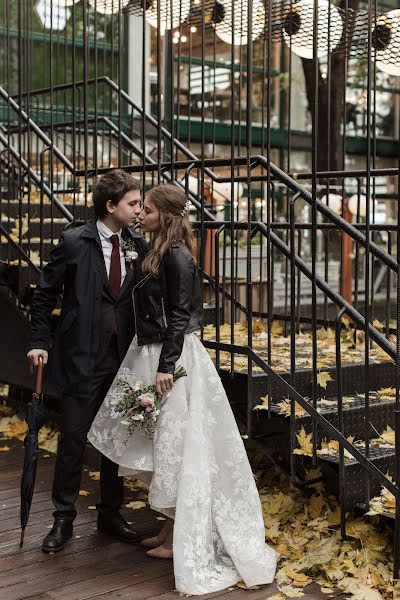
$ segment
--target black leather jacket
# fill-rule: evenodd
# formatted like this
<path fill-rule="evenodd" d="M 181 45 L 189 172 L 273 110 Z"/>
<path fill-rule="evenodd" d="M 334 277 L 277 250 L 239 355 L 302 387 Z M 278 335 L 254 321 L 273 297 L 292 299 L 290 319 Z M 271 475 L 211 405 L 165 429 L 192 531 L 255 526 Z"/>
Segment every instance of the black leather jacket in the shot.
<path fill-rule="evenodd" d="M 144 274 L 140 282 L 136 284 L 132 292 L 138 341 L 140 346 L 152 343 L 163 343 L 159 364 L 158 371 L 165 373 L 174 373 L 175 365 L 181 354 L 183 346 L 185 334 L 191 333 L 201 328 L 202 312 L 202 303 L 200 281 L 197 267 L 189 250 L 183 242 L 174 242 L 161 261 L 158 279 L 150 274 Z"/>

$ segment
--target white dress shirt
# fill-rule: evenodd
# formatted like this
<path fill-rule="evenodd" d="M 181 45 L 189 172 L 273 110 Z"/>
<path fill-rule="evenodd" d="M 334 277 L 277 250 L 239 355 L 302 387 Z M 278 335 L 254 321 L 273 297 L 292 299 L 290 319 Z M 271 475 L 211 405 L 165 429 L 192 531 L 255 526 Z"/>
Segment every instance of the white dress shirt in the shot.
<path fill-rule="evenodd" d="M 98 218 L 96 225 L 98 230 L 102 248 L 105 264 L 107 275 L 109 278 L 110 269 L 111 257 L 113 246 L 110 237 L 115 234 Z M 120 250 L 121 272 L 121 287 L 123 283 L 126 276 L 126 269 L 125 260 L 123 252 L 121 248 L 121 239 L 122 229 L 115 233 L 118 235 L 120 243 Z"/>

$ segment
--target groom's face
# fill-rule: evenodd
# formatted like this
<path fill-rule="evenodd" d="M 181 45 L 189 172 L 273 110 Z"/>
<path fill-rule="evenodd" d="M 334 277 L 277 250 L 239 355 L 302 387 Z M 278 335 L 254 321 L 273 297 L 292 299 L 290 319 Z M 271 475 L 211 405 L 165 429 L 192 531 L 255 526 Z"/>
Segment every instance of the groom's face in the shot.
<path fill-rule="evenodd" d="M 115 205 L 109 202 L 107 206 L 110 215 L 116 226 L 120 228 L 131 228 L 135 223 L 141 211 L 141 194 L 139 190 L 131 190 L 124 195 L 119 202 Z"/>

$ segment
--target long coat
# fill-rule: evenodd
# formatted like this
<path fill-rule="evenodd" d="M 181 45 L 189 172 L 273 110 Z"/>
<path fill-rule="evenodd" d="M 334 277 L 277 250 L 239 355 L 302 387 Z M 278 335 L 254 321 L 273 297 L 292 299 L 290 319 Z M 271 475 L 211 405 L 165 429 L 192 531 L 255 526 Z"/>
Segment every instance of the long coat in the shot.
<path fill-rule="evenodd" d="M 34 294 L 31 321 L 31 348 L 50 350 L 47 372 L 49 383 L 62 393 L 83 398 L 90 396 L 97 352 L 99 347 L 99 324 L 101 316 L 103 287 L 107 284 L 107 276 L 101 244 L 95 221 L 88 221 L 85 225 L 63 232 L 57 246 L 52 250 L 49 263 L 43 268 L 39 283 Z M 138 234 L 125 228 L 122 233 L 123 239 L 133 241 L 139 256 L 132 266 L 133 273 L 128 273 L 121 290 L 118 302 L 127 294 L 131 294 L 133 286 L 140 276 L 140 264 L 148 250 L 145 240 Z M 60 320 L 55 333 L 53 347 L 50 349 L 51 331 L 51 316 L 60 294 L 63 296 Z"/>

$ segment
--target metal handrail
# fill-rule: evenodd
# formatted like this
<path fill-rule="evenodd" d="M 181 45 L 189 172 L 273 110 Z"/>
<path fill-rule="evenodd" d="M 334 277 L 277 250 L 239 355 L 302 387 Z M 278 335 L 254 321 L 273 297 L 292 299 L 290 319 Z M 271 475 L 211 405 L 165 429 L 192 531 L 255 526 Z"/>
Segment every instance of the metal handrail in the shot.
<path fill-rule="evenodd" d="M 317 198 L 316 198 L 295 179 L 283 171 L 262 155 L 255 155 L 250 158 L 251 170 L 258 166 L 262 166 L 289 189 L 298 194 L 310 205 L 316 205 L 317 210 L 336 225 L 339 229 L 347 234 L 355 241 L 366 247 L 368 246 L 370 253 L 383 262 L 393 271 L 397 273 L 398 267 L 397 260 L 380 248 L 371 240 L 367 240 L 366 236 L 345 220 Z M 228 161 L 224 159 L 199 159 L 181 142 L 172 136 L 171 132 L 159 124 L 157 120 L 149 114 L 141 107 L 117 84 L 106 75 L 99 78 L 77 82 L 73 84 L 62 84 L 51 88 L 53 93 L 61 90 L 65 90 L 71 87 L 77 87 L 94 83 L 98 84 L 103 82 L 120 95 L 122 99 L 132 107 L 153 126 L 158 128 L 164 136 L 189 159 L 190 163 L 183 161 L 174 161 L 174 169 L 191 167 L 198 166 L 215 182 L 230 181 L 225 178 L 220 178 L 208 167 L 225 166 L 247 165 L 247 158 L 235 158 Z M 164 176 L 170 164 L 158 165 L 155 161 L 149 160 L 150 165 L 154 168 L 161 169 Z M 72 172 L 78 176 L 86 175 L 92 171 L 82 170 L 76 170 L 70 161 L 64 157 L 72 168 Z M 142 172 L 149 169 L 147 165 L 139 165 L 135 167 L 128 167 L 127 170 L 133 171 L 137 170 Z M 43 94 L 49 92 L 49 87 L 31 92 L 30 96 Z M 111 169 L 96 169 L 96 173 L 105 172 Z M 0 93 L 9 97 L 7 93 L 0 86 Z M 201 203 L 194 203 L 197 208 L 201 208 Z M 194 200 L 195 196 L 192 192 L 190 200 Z M 17 103 L 12 100 L 17 108 Z M 118 126 L 113 124 L 118 131 Z M 121 136 L 127 135 L 120 132 Z"/>

